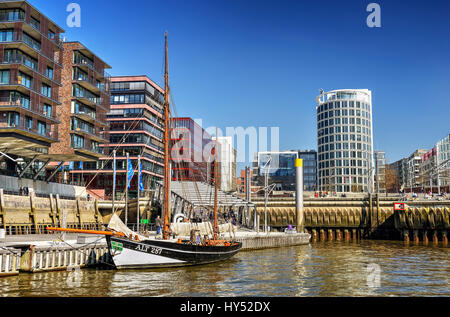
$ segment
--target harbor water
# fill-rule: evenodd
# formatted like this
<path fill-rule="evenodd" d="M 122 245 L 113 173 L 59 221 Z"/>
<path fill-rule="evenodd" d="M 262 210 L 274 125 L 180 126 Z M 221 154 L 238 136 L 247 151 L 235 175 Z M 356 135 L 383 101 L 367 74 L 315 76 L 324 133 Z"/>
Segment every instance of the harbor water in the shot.
<path fill-rule="evenodd" d="M 313 243 L 301 246 L 240 252 L 231 260 L 214 264 L 192 267 L 149 270 L 131 270 L 123 271 L 92 269 L 86 269 L 32 274 L 22 273 L 17 276 L 0 278 L 0 296 L 7 297 L 60 296 L 64 297 L 81 296 L 112 297 L 145 296 L 207 297 L 256 296 L 294 297 L 327 296 L 450 296 L 450 267 L 448 247 L 441 245 L 406 244 L 393 241 L 374 241 L 340 242 L 331 241 Z"/>

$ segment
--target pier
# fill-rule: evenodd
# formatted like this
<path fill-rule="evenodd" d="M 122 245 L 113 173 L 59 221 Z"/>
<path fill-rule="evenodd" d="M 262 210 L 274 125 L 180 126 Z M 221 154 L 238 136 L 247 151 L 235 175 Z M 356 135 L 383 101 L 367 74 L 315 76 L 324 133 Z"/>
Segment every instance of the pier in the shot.
<path fill-rule="evenodd" d="M 414 241 L 430 241 L 447 243 L 448 238 L 450 201 L 436 201 L 426 200 L 409 201 L 405 202 L 407 206 L 406 211 L 394 211 L 394 202 L 399 201 L 393 198 L 380 197 L 377 200 L 374 196 L 362 198 L 322 198 L 318 199 L 310 198 L 304 200 L 305 229 L 312 235 L 312 241 L 374 239 Z M 270 199 L 267 206 L 267 213 L 268 223 L 272 230 L 279 231 L 296 221 L 295 212 L 295 199 L 288 197 Z M 264 200 L 260 198 L 253 199 L 260 220 L 259 225 L 263 227 L 264 212 Z"/>

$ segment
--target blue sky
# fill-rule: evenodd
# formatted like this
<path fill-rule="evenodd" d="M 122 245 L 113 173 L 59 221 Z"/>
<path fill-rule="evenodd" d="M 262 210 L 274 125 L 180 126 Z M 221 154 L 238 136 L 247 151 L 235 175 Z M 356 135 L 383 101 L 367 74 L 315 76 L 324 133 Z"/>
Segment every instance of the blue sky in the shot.
<path fill-rule="evenodd" d="M 163 80 L 163 35 L 165 30 L 169 30 L 170 79 L 177 115 L 203 119 L 203 127 L 280 127 L 280 149 L 317 149 L 315 100 L 320 88 L 327 90 L 347 88 L 370 89 L 373 95 L 374 150 L 385 150 L 389 163 L 409 155 L 417 148 L 430 148 L 441 138 L 450 132 L 450 39 L 450 1 L 412 1 L 392 0 L 386 1 L 336 0 L 293 1 L 215 0 L 171 0 L 157 1 L 139 0 L 117 1 L 95 0 L 28 0 L 33 5 L 66 30 L 65 38 L 70 41 L 80 41 L 112 66 L 111 75 L 147 75 L 159 84 Z M 79 3 L 82 11 L 81 28 L 71 28 L 66 25 L 66 6 L 72 2 Z M 372 1 L 381 5 L 381 28 L 368 28 L 366 7 Z"/>

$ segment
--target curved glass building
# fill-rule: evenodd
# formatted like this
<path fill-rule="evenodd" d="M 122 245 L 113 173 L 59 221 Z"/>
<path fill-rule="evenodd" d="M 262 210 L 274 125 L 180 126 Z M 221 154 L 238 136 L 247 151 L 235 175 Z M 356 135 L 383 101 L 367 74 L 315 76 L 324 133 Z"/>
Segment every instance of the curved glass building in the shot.
<path fill-rule="evenodd" d="M 373 141 L 372 118 L 372 100 L 371 91 L 366 89 L 341 89 L 322 93 L 317 98 L 317 108 L 318 170 L 318 186 L 320 191 L 337 192 L 367 192 L 373 190 Z"/>

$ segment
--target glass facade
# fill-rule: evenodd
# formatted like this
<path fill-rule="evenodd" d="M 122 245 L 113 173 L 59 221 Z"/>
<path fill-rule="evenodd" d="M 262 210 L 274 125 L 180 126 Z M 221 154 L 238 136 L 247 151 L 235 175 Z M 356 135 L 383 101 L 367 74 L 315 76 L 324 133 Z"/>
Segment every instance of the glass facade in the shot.
<path fill-rule="evenodd" d="M 374 166 L 373 157 L 372 122 L 372 111 L 371 92 L 367 90 L 339 90 L 325 93 L 318 97 L 317 116 L 318 162 L 319 190 L 333 192 L 366 192 L 373 187 L 373 174 L 372 170 Z"/>
<path fill-rule="evenodd" d="M 317 152 L 313 150 L 301 150 L 299 151 L 271 152 L 259 152 L 257 155 L 257 162 L 255 162 L 257 170 L 255 176 L 259 185 L 263 186 L 265 173 L 267 170 L 269 178 L 269 184 L 276 184 L 276 189 L 279 190 L 293 191 L 296 189 L 295 178 L 296 173 L 295 168 L 295 160 L 298 158 L 303 159 L 303 175 L 304 191 L 313 191 L 317 190 Z"/>

